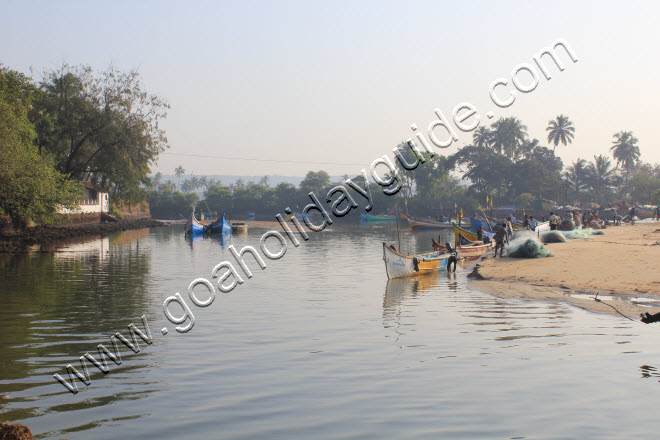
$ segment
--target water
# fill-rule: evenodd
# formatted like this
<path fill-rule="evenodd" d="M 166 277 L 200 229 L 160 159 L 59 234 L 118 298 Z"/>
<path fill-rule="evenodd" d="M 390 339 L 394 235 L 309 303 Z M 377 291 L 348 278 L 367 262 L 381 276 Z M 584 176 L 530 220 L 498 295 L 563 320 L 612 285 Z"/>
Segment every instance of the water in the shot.
<path fill-rule="evenodd" d="M 542 439 L 655 437 L 660 388 L 658 327 L 590 313 L 564 304 L 500 299 L 468 289 L 466 275 L 471 269 L 459 267 L 457 272 L 387 282 L 382 261 L 381 240 L 397 241 L 393 226 L 334 226 L 296 248 L 290 247 L 285 256 L 262 271 L 250 262 L 254 276 L 229 294 L 219 293 L 209 308 L 191 308 L 196 321 L 192 331 L 180 335 L 163 316 L 162 300 L 178 291 L 187 298 L 186 288 L 194 278 L 210 278 L 212 268 L 230 257 L 228 246 L 258 245 L 263 230 L 231 238 L 230 244 L 213 238 L 186 242 L 181 226 L 126 232 L 109 238 L 66 244 L 54 253 L 36 253 L 0 261 L 0 302 L 0 417 L 28 425 L 39 438 L 96 439 L 135 438 L 285 438 Z M 141 316 L 146 315 L 154 342 L 135 354 L 122 347 L 122 366 L 109 362 L 110 372 L 105 376 L 90 364 L 91 386 L 78 382 L 79 393 L 74 396 L 52 377 L 88 351 L 97 358 L 96 345 L 118 330 L 126 335 L 130 322 L 142 329 Z M 402 249 L 428 250 L 431 233 L 401 233 Z"/>

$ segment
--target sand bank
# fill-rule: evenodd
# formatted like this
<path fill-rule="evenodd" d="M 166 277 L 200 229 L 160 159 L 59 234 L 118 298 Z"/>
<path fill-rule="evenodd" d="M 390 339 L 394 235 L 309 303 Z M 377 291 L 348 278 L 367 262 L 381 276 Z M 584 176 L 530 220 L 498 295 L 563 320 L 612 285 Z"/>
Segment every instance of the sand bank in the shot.
<path fill-rule="evenodd" d="M 471 288 L 505 298 L 525 298 L 537 300 L 563 300 L 592 311 L 617 315 L 621 313 L 637 321 L 641 312 L 660 313 L 660 223 L 653 222 L 607 228 L 603 236 L 545 245 L 555 257 L 532 259 L 493 258 L 492 251 L 476 264 L 471 280 Z M 602 302 L 592 300 L 597 293 Z"/>

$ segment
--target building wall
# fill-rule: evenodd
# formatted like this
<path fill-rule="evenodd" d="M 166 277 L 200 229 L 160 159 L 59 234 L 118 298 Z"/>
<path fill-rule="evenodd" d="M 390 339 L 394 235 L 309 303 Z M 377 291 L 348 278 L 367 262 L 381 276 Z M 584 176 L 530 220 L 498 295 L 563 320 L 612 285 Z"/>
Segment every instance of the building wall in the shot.
<path fill-rule="evenodd" d="M 98 192 L 95 199 L 87 199 L 78 204 L 77 208 L 73 210 L 61 207 L 57 211 L 62 214 L 96 213 L 109 212 L 109 198 L 108 193 Z M 89 191 L 88 194 L 89 197 Z"/>

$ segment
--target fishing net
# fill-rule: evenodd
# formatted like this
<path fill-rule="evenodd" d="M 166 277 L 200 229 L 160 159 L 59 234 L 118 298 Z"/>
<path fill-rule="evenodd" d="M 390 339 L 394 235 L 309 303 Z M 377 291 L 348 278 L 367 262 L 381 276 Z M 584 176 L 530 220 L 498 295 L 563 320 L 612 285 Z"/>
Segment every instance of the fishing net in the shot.
<path fill-rule="evenodd" d="M 593 231 L 594 233 L 593 229 L 589 228 L 586 228 L 582 229 L 575 229 L 571 231 L 564 231 L 560 232 L 564 235 L 565 238 L 570 239 L 584 239 L 591 238 Z"/>
<path fill-rule="evenodd" d="M 512 258 L 530 258 L 551 257 L 552 255 L 542 244 L 533 232 L 529 231 L 518 231 L 514 234 L 513 238 L 505 248 L 508 256 Z"/>
<path fill-rule="evenodd" d="M 554 243 L 562 243 L 567 241 L 565 235 L 560 231 L 547 231 L 540 234 L 540 240 L 543 244 Z"/>
<path fill-rule="evenodd" d="M 592 235 L 605 235 L 605 231 L 601 230 L 596 230 L 592 232 Z"/>
<path fill-rule="evenodd" d="M 558 227 L 559 230 L 564 231 L 570 231 L 574 229 L 575 229 L 575 224 L 572 220 L 568 219 L 566 219 L 562 221 Z"/>

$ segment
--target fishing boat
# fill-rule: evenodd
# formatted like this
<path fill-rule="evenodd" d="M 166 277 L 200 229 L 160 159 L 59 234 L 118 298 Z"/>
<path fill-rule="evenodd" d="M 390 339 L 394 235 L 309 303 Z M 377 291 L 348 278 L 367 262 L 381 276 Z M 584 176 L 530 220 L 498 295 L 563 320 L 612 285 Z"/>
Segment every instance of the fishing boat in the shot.
<path fill-rule="evenodd" d="M 641 219 L 648 218 L 655 218 L 655 214 L 656 206 L 652 205 L 637 205 L 636 208 L 636 213 L 635 215 Z"/>
<path fill-rule="evenodd" d="M 494 242 L 485 243 L 481 241 L 471 241 L 461 235 L 460 235 L 456 250 L 458 258 L 461 259 L 479 258 L 480 257 L 493 247 Z"/>
<path fill-rule="evenodd" d="M 403 218 L 408 221 L 409 226 L 413 229 L 452 229 L 452 222 L 440 222 L 435 220 L 429 219 L 425 219 L 417 218 L 402 214 Z"/>
<path fill-rule="evenodd" d="M 383 242 L 383 259 L 385 263 L 386 272 L 389 279 L 414 276 L 427 273 L 436 272 L 446 268 L 449 258 L 456 255 L 452 253 L 431 252 L 413 255 L 406 255 L 399 252 L 394 245 Z"/>
<path fill-rule="evenodd" d="M 539 223 L 537 225 L 534 231 L 534 232 L 539 233 L 543 232 L 548 231 L 550 230 L 549 221 L 541 223 Z"/>
<path fill-rule="evenodd" d="M 226 219 L 224 213 L 221 218 L 212 223 L 208 226 L 210 233 L 215 234 L 222 234 L 229 233 L 231 229 L 231 225 L 229 223 Z"/>
<path fill-rule="evenodd" d="M 391 215 L 373 215 L 366 213 L 360 213 L 361 218 L 363 221 L 372 222 L 393 222 L 397 220 L 397 216 Z"/>
<path fill-rule="evenodd" d="M 462 236 L 468 240 L 474 242 L 479 241 L 478 238 L 477 233 L 470 231 L 460 227 L 453 222 L 452 222 L 455 238 L 455 243 L 460 243 L 460 237 Z M 493 238 L 495 234 L 484 229 L 483 234 L 489 238 Z"/>
<path fill-rule="evenodd" d="M 248 224 L 243 222 L 232 222 L 231 225 L 231 231 L 234 232 L 247 232 L 248 228 Z"/>
<path fill-rule="evenodd" d="M 202 223 L 195 218 L 194 209 L 191 216 L 191 218 L 186 222 L 185 229 L 185 233 L 191 235 L 203 234 L 207 232 L 208 226 Z"/>

